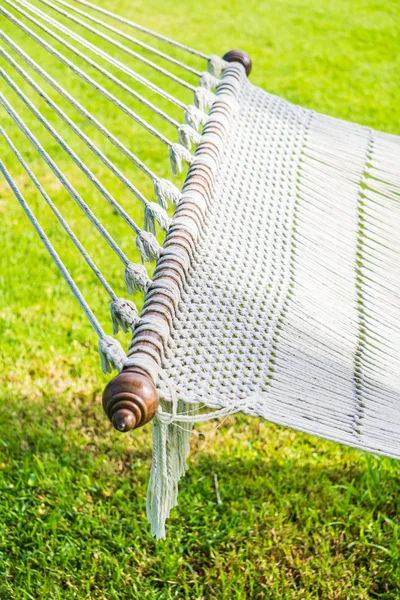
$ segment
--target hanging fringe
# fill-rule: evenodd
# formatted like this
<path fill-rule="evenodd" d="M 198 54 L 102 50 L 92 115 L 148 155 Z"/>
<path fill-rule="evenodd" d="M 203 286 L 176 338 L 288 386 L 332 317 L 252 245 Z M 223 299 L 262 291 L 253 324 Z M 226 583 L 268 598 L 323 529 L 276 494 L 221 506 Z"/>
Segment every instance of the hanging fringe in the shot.
<path fill-rule="evenodd" d="M 152 233 L 143 230 L 139 232 L 136 238 L 136 246 L 140 253 L 141 257 L 143 261 L 150 262 L 158 259 L 161 255 L 162 249 L 158 242 L 156 238 Z"/>
<path fill-rule="evenodd" d="M 212 75 L 211 73 L 207 72 L 203 72 L 201 75 L 199 82 L 199 86 L 209 90 L 215 89 L 221 81 L 220 79 Z"/>
<path fill-rule="evenodd" d="M 154 202 L 152 202 L 145 205 L 144 218 L 144 228 L 145 230 L 154 234 L 156 233 L 155 228 L 155 221 L 157 221 L 161 229 L 167 231 L 171 223 L 171 220 L 165 210 L 158 204 Z"/>
<path fill-rule="evenodd" d="M 200 126 L 204 126 L 208 119 L 208 115 L 203 111 L 193 105 L 190 105 L 186 107 L 184 114 L 185 122 L 198 132 Z"/>
<path fill-rule="evenodd" d="M 210 74 L 216 77 L 221 77 L 222 73 L 229 63 L 217 55 L 211 55 L 207 62 L 207 67 Z"/>
<path fill-rule="evenodd" d="M 151 280 L 148 275 L 146 269 L 143 265 L 135 263 L 128 263 L 125 269 L 124 277 L 127 291 L 130 295 L 135 291 L 142 291 L 145 293 L 147 292 L 151 284 Z"/>
<path fill-rule="evenodd" d="M 201 139 L 201 134 L 197 132 L 194 128 L 187 124 L 179 125 L 178 131 L 180 142 L 184 147 L 190 151 L 192 146 L 192 143 L 196 145 L 196 146 L 200 143 Z"/>
<path fill-rule="evenodd" d="M 193 157 L 189 151 L 184 147 L 180 144 L 174 144 L 169 147 L 169 152 L 172 171 L 174 176 L 182 172 L 182 163 L 184 159 L 189 165 L 193 163 Z"/>
<path fill-rule="evenodd" d="M 154 189 L 156 197 L 158 202 L 164 209 L 168 209 L 168 203 L 169 201 L 175 205 L 179 203 L 182 194 L 179 190 L 173 183 L 168 180 L 164 179 L 157 179 L 154 183 Z"/>
<path fill-rule="evenodd" d="M 164 423 L 156 416 L 153 421 L 153 430 L 152 439 L 153 447 L 152 464 L 147 495 L 147 517 L 151 526 L 152 534 L 158 539 L 164 539 L 166 535 L 165 528 L 165 523 L 172 509 L 177 505 L 178 483 L 187 470 L 186 461 L 190 446 L 190 438 L 192 431 L 193 423 Z M 177 404 L 177 413 L 183 413 L 191 408 L 180 400 Z M 166 410 L 168 403 L 161 403 Z"/>
<path fill-rule="evenodd" d="M 205 111 L 210 108 L 216 97 L 214 93 L 209 90 L 202 87 L 197 87 L 194 93 L 194 98 L 195 104 L 200 110 Z"/>
<path fill-rule="evenodd" d="M 111 319 L 112 317 L 113 334 L 116 335 L 120 327 L 125 333 L 130 330 L 132 331 L 139 318 L 137 309 L 134 303 L 129 300 L 119 298 L 112 301 L 110 305 Z"/>
<path fill-rule="evenodd" d="M 99 343 L 98 345 L 101 361 L 101 368 L 104 373 L 111 373 L 115 369 L 121 371 L 126 360 L 126 355 L 122 348 L 121 344 L 116 340 L 110 336 L 105 335 L 99 339 Z"/>

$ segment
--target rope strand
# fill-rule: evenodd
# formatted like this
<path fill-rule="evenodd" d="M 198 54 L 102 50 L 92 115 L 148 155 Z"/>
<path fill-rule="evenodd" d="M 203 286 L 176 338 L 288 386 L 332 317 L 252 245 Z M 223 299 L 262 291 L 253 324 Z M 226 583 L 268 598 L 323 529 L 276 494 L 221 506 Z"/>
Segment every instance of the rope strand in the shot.
<path fill-rule="evenodd" d="M 139 168 L 149 177 L 155 182 L 159 179 L 152 171 L 117 138 L 74 98 L 45 71 L 39 65 L 5 34 L 0 29 L 0 38 L 4 41 L 31 67 L 81 114 L 105 136 L 110 141 L 121 151 Z"/>
<path fill-rule="evenodd" d="M 153 31 L 121 16 L 91 3 L 86 0 L 76 0 L 77 3 L 84 5 L 96 11 L 108 16 L 137 30 L 147 34 L 168 44 L 200 58 L 207 60 L 209 57 L 205 54 L 188 46 L 178 42 L 168 37 Z"/>
<path fill-rule="evenodd" d="M 16 10 L 41 29 L 46 33 L 58 41 L 115 83 L 130 93 L 129 89 L 136 95 L 131 88 L 76 48 L 21 8 L 23 6 L 35 14 L 41 14 L 44 20 L 52 22 L 52 25 L 99 56 L 131 77 L 181 109 L 185 108 L 184 103 L 151 82 L 105 52 L 95 46 L 45 14 L 38 9 L 34 8 L 30 9 L 28 4 L 20 0 L 16 0 L 20 7 L 10 0 L 3 0 L 10 6 Z M 49 44 L 47 43 L 25 26 L 21 27 L 22 23 L 9 12 L 6 16 L 32 37 L 41 45 L 48 49 Z M 5 9 L 1 9 L 2 13 L 5 14 Z M 52 54 L 57 54 L 54 48 Z"/>
<path fill-rule="evenodd" d="M 79 9 L 63 0 L 55 0 L 60 4 L 96 23 L 100 25 L 106 29 L 115 33 L 142 48 L 156 55 L 189 72 L 198 77 L 201 77 L 201 72 L 195 69 L 189 65 L 167 54 L 144 42 L 112 26 L 106 22 L 97 18 L 85 11 Z"/>
<path fill-rule="evenodd" d="M 97 35 L 102 39 L 112 44 L 116 47 L 122 50 L 134 58 L 142 62 L 156 71 L 164 75 L 180 85 L 194 92 L 195 87 L 189 83 L 148 59 L 136 52 L 125 46 L 113 38 L 103 33 L 98 29 L 89 25 L 80 19 L 73 16 L 48 0 L 39 0 L 44 4 L 52 9 L 65 16 L 73 22 L 81 26 Z M 27 2 L 24 2 L 25 5 L 34 6 Z M 54 25 L 54 20 L 49 17 L 49 18 Z"/>
<path fill-rule="evenodd" d="M 8 84 L 39 121 L 72 159 L 89 180 L 109 203 L 118 213 L 132 229 L 138 235 L 141 229 L 131 218 L 93 173 L 52 126 L 36 107 L 30 101 L 22 91 L 0 66 L 0 75 Z M 146 206 L 148 203 L 147 201 L 138 190 L 136 190 L 138 199 Z"/>
<path fill-rule="evenodd" d="M 3 106 L 9 115 L 18 126 L 50 168 L 65 188 L 80 207 L 102 236 L 124 264 L 126 265 L 130 262 L 127 257 L 112 237 L 91 210 L 72 185 L 46 151 L 21 118 L 11 106 L 1 92 L 0 94 L 0 102 Z"/>
<path fill-rule="evenodd" d="M 96 276 L 112 300 L 118 300 L 117 296 L 94 262 L 72 230 L 43 187 L 30 168 L 12 141 L 0 125 L 0 133 L 3 137 L 12 151 L 52 211 L 84 259 Z"/>

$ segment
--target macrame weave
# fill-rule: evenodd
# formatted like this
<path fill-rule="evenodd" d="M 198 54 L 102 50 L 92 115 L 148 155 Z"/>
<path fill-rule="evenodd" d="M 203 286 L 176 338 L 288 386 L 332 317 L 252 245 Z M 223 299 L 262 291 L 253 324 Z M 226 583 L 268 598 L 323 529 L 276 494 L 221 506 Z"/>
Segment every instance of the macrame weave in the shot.
<path fill-rule="evenodd" d="M 400 248 L 398 232 L 400 228 L 400 139 L 295 106 L 256 87 L 244 79 L 237 98 L 240 109 L 230 124 L 230 131 L 223 150 L 223 159 L 215 175 L 215 186 L 195 248 L 166 345 L 158 383 L 162 398 L 183 401 L 189 404 L 242 412 L 365 450 L 400 458 Z M 151 515 L 154 533 L 163 537 L 163 512 Z M 176 458 L 166 446 L 165 456 L 175 463 Z M 185 417 L 174 417 L 177 427 L 185 423 Z"/>
<path fill-rule="evenodd" d="M 190 169 L 181 193 L 170 181 L 159 177 L 102 123 L 100 106 L 98 119 L 2 30 L 0 40 L 8 47 L 0 46 L 4 67 L 0 67 L 0 107 L 8 122 L 0 128 L 0 140 L 29 178 L 107 294 L 113 332 L 133 332 L 127 356 L 120 343 L 105 332 L 2 159 L 0 170 L 98 335 L 103 371 L 139 366 L 157 383 L 161 404 L 153 423 L 153 461 L 146 509 L 155 537 L 165 537 L 165 521 L 177 500 L 179 478 L 184 474 L 193 423 L 241 412 L 365 450 L 400 458 L 400 138 L 319 114 L 291 104 L 248 83 L 243 65 L 208 56 L 208 73 L 204 73 L 104 21 L 108 17 L 199 59 L 207 56 L 83 0 L 73 5 L 63 0 L 40 0 L 47 13 L 25 0 L 1 0 L 0 13 L 19 32 L 72 72 L 86 86 L 96 90 L 104 103 L 112 103 L 151 138 L 165 145 L 174 175 L 187 163 Z M 123 264 L 120 274 L 128 293 L 142 289 L 146 298 L 140 316 L 133 302 L 118 296 L 26 160 L 12 139 L 16 129 L 24 136 L 28 149 L 40 156 L 87 219 Z M 7 98 L 10 92 L 34 117 L 134 234 L 141 261 L 157 261 L 152 281 L 143 265 L 134 263 L 103 224 Z M 88 166 L 89 154 L 83 160 L 18 84 L 20 77 L 143 206 L 144 225 L 142 229 Z M 96 142 L 42 89 L 42 79 L 121 153 L 150 178 L 159 204 L 149 201 Z M 194 104 L 181 100 L 134 70 L 135 59 L 191 93 Z M 176 130 L 176 138 L 168 137 L 116 96 L 115 86 Z M 127 47 L 129 42 L 199 79 L 197 87 Z M 137 83 L 182 112 L 180 122 L 134 89 Z M 75 31 L 71 24 L 98 36 L 97 45 Z M 155 236 L 158 226 L 168 232 L 162 247 Z M 76 58 L 96 72 L 95 78 L 74 62 Z M 172 222 L 166 211 L 169 202 L 176 206 Z M 102 49 L 102 42 L 114 45 L 112 55 Z M 122 38 L 122 43 L 107 35 L 97 25 Z M 69 19 L 68 26 L 53 17 L 61 14 Z M 131 86 L 120 79 L 119 70 L 130 79 Z M 98 74 L 108 81 L 103 85 L 96 80 Z M 170 276 L 161 275 L 166 264 Z M 123 52 L 121 60 L 113 52 Z"/>

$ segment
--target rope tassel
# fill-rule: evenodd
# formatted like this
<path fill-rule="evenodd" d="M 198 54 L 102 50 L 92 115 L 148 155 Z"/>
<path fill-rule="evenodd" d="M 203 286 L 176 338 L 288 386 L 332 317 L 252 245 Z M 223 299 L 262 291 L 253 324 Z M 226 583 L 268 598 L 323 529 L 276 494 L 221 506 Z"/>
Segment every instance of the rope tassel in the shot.
<path fill-rule="evenodd" d="M 148 275 L 146 269 L 144 265 L 133 263 L 128 263 L 125 269 L 124 277 L 127 290 L 130 295 L 135 291 L 140 291 L 147 292 L 151 284 L 151 280 Z"/>
<path fill-rule="evenodd" d="M 196 146 L 200 143 L 201 139 L 201 134 L 197 132 L 194 128 L 187 124 L 179 125 L 178 131 L 180 142 L 182 145 L 190 151 L 192 146 L 192 143 L 196 145 Z"/>
<path fill-rule="evenodd" d="M 140 231 L 136 238 L 136 246 L 139 251 L 143 261 L 150 262 L 158 259 L 161 255 L 162 249 L 157 240 L 155 236 L 150 232 L 144 231 Z"/>
<path fill-rule="evenodd" d="M 161 229 L 167 231 L 171 223 L 171 220 L 165 210 L 158 204 L 154 202 L 146 204 L 144 214 L 144 228 L 145 230 L 154 234 L 156 233 L 155 228 L 155 221 L 157 221 Z"/>
<path fill-rule="evenodd" d="M 132 332 L 139 318 L 137 309 L 134 303 L 129 300 L 118 298 L 111 302 L 110 306 L 111 318 L 112 318 L 113 334 L 116 335 L 120 327 L 126 334 L 130 329 Z"/>
<path fill-rule="evenodd" d="M 199 86 L 204 88 L 208 90 L 216 89 L 221 80 L 210 73 L 208 72 L 203 72 L 201 75 L 199 82 Z"/>
<path fill-rule="evenodd" d="M 193 157 L 189 151 L 185 147 L 180 144 L 174 144 L 169 147 L 169 152 L 172 171 L 174 176 L 182 172 L 182 162 L 185 161 L 190 165 L 191 165 L 193 161 Z"/>
<path fill-rule="evenodd" d="M 154 189 L 157 200 L 161 207 L 167 209 L 169 201 L 175 205 L 177 205 L 181 198 L 181 193 L 177 187 L 173 183 L 168 180 L 164 179 L 157 179 L 154 183 Z"/>
<path fill-rule="evenodd" d="M 221 77 L 222 73 L 229 63 L 217 55 L 211 55 L 207 62 L 207 67 L 210 74 L 216 77 Z"/>
<path fill-rule="evenodd" d="M 121 371 L 126 360 L 126 355 L 122 348 L 121 344 L 111 336 L 104 335 L 104 336 L 100 338 L 98 346 L 101 360 L 101 368 L 104 373 L 111 373 L 115 369 Z"/>
<path fill-rule="evenodd" d="M 200 127 L 205 125 L 209 116 L 203 111 L 193 105 L 190 105 L 186 107 L 184 114 L 185 122 L 197 131 L 201 128 Z"/>
<path fill-rule="evenodd" d="M 198 87 L 194 93 L 194 98 L 195 104 L 200 110 L 205 111 L 210 108 L 216 98 L 215 94 L 209 90 L 203 87 Z"/>

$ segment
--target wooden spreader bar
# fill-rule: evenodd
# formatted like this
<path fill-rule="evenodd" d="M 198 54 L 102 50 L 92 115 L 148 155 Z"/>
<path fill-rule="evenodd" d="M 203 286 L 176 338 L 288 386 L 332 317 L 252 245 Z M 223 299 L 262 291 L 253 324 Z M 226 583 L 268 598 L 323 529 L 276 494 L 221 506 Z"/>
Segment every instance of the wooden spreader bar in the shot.
<path fill-rule="evenodd" d="M 123 432 L 143 426 L 153 418 L 157 410 L 159 401 L 156 387 L 152 375 L 143 368 L 135 366 L 126 366 L 106 387 L 103 394 L 103 408 L 116 429 Z M 168 280 L 180 290 L 184 282 L 185 272 L 181 262 L 168 256 L 168 250 L 176 248 L 188 263 L 195 244 L 194 236 L 186 229 L 179 229 L 179 225 L 173 223 L 164 242 L 165 255 L 159 260 L 154 273 L 152 285 L 149 291 L 151 297 L 145 303 L 144 307 L 146 318 L 152 316 L 163 319 L 168 329 L 175 309 L 173 303 L 167 295 L 157 289 L 156 282 Z M 207 206 L 211 200 L 213 174 L 207 165 L 200 169 L 198 165 L 189 169 L 183 189 L 183 193 L 189 189 L 201 194 Z M 134 333 L 128 357 L 133 355 L 132 349 L 136 346 L 140 346 L 140 351 L 145 353 L 147 348 L 150 356 L 157 356 L 157 362 L 161 364 L 163 339 L 158 333 L 149 329 Z M 200 228 L 204 217 L 197 204 L 189 199 L 177 207 L 174 218 L 183 215 L 190 218 L 194 227 Z M 228 62 L 238 62 L 244 66 L 247 76 L 250 74 L 252 64 L 250 58 L 244 51 L 232 50 L 222 57 Z M 211 133 L 221 137 L 222 133 L 218 122 L 213 123 L 212 114 L 224 113 L 224 108 L 218 106 L 218 91 L 217 98 L 210 113 L 210 117 L 203 130 L 203 134 Z M 219 150 L 206 136 L 197 148 L 196 155 L 217 155 Z M 170 318 L 165 314 L 166 302 L 168 311 Z M 224 86 L 223 77 L 218 89 Z"/>

